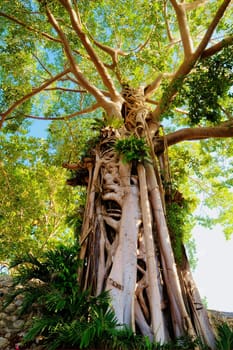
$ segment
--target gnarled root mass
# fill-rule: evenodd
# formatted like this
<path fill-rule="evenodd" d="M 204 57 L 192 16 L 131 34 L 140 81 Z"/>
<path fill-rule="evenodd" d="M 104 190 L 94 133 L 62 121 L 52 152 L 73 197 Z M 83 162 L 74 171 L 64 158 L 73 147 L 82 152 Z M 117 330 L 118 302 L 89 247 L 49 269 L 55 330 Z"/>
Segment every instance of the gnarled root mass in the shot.
<path fill-rule="evenodd" d="M 109 290 L 113 308 L 120 324 L 126 324 L 136 331 L 162 343 L 185 334 L 195 337 L 199 336 L 211 349 L 215 349 L 215 342 L 206 311 L 203 305 L 192 277 L 185 251 L 183 251 L 183 261 L 181 265 L 177 265 L 174 256 L 165 214 L 163 193 L 158 183 L 158 172 L 150 162 L 125 164 L 115 152 L 113 146 L 118 134 L 110 128 L 105 132 L 101 143 L 95 151 L 95 164 L 86 166 L 89 172 L 87 192 L 87 201 L 81 237 L 81 258 L 85 261 L 79 274 L 80 282 L 83 288 L 91 288 L 93 294 L 97 295 L 104 290 Z"/>

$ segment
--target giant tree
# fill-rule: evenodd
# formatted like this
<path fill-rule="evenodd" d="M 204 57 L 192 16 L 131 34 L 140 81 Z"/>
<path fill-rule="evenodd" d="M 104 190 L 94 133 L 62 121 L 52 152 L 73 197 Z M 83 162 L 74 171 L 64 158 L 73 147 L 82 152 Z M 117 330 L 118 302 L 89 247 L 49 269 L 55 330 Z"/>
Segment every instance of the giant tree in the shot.
<path fill-rule="evenodd" d="M 76 179 L 68 182 L 87 186 L 87 199 L 80 242 L 81 246 L 80 256 L 84 261 L 83 267 L 79 272 L 79 281 L 84 289 L 89 287 L 95 295 L 109 289 L 113 308 L 120 324 L 127 324 L 134 330 L 162 342 L 187 333 L 192 336 L 200 336 L 211 349 L 215 348 L 214 336 L 204 307 L 192 276 L 184 246 L 180 244 L 179 258 L 174 250 L 176 235 L 168 221 L 168 211 L 172 204 L 177 212 L 184 204 L 184 198 L 172 182 L 169 164 L 169 153 L 175 145 L 187 141 L 219 138 L 224 139 L 233 137 L 233 128 L 230 105 L 232 76 L 232 34 L 230 0 L 214 1 L 199 0 L 193 1 L 164 0 L 156 1 L 74 1 L 68 0 L 15 1 L 3 1 L 1 6 L 2 62 L 1 72 L 3 79 L 1 92 L 2 108 L 0 125 L 15 126 L 26 118 L 67 121 L 94 111 L 99 118 L 100 138 L 80 161 L 71 158 L 63 166 L 76 172 Z M 72 128 L 69 134 L 75 139 Z"/>

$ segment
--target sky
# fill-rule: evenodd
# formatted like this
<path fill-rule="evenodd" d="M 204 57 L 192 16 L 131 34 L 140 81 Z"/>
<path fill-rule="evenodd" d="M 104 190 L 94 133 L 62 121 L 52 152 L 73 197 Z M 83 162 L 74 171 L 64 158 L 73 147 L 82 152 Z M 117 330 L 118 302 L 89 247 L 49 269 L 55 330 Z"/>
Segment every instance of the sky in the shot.
<path fill-rule="evenodd" d="M 233 236 L 230 240 L 226 240 L 224 235 L 220 226 L 217 225 L 213 230 L 206 229 L 200 226 L 196 226 L 192 232 L 196 242 L 197 255 L 198 261 L 197 267 L 193 274 L 196 283 L 202 298 L 206 297 L 208 309 L 212 309 L 220 311 L 233 312 L 233 277 L 232 273 L 233 261 Z"/>
<path fill-rule="evenodd" d="M 233 312 L 233 279 L 231 270 L 233 267 L 233 236 L 231 240 L 226 240 L 223 232 L 220 226 L 217 226 L 212 230 L 207 229 L 200 226 L 196 226 L 193 231 L 193 236 L 196 242 L 197 257 L 198 261 L 195 271 L 193 272 L 193 276 L 199 290 L 201 297 L 206 299 L 208 309 L 216 310 L 220 311 Z M 46 130 L 50 122 L 42 121 L 34 121 L 30 129 L 30 134 L 39 137 L 46 137 Z"/>

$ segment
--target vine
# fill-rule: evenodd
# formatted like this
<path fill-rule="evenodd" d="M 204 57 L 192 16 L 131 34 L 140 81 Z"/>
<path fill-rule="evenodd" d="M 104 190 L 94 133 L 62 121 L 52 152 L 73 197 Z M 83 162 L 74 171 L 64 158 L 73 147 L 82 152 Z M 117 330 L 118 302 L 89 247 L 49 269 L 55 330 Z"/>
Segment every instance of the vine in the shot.
<path fill-rule="evenodd" d="M 182 203 L 173 202 L 167 205 L 166 210 L 168 227 L 171 234 L 172 243 L 175 257 L 176 261 L 179 265 L 182 263 L 183 250 L 182 249 L 183 244 L 187 242 L 190 238 L 188 233 L 191 229 L 191 223 L 187 218 L 190 213 L 189 206 L 188 202 L 183 199 Z"/>

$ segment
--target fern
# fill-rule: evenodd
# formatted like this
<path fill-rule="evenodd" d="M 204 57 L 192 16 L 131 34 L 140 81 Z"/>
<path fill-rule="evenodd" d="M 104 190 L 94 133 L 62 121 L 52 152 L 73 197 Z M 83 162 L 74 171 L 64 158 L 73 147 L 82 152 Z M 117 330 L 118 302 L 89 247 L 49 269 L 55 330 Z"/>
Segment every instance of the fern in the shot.
<path fill-rule="evenodd" d="M 216 346 L 218 350 L 232 350 L 233 348 L 233 329 L 229 327 L 230 326 L 226 323 L 224 323 L 218 326 L 218 337 L 216 341 Z"/>

